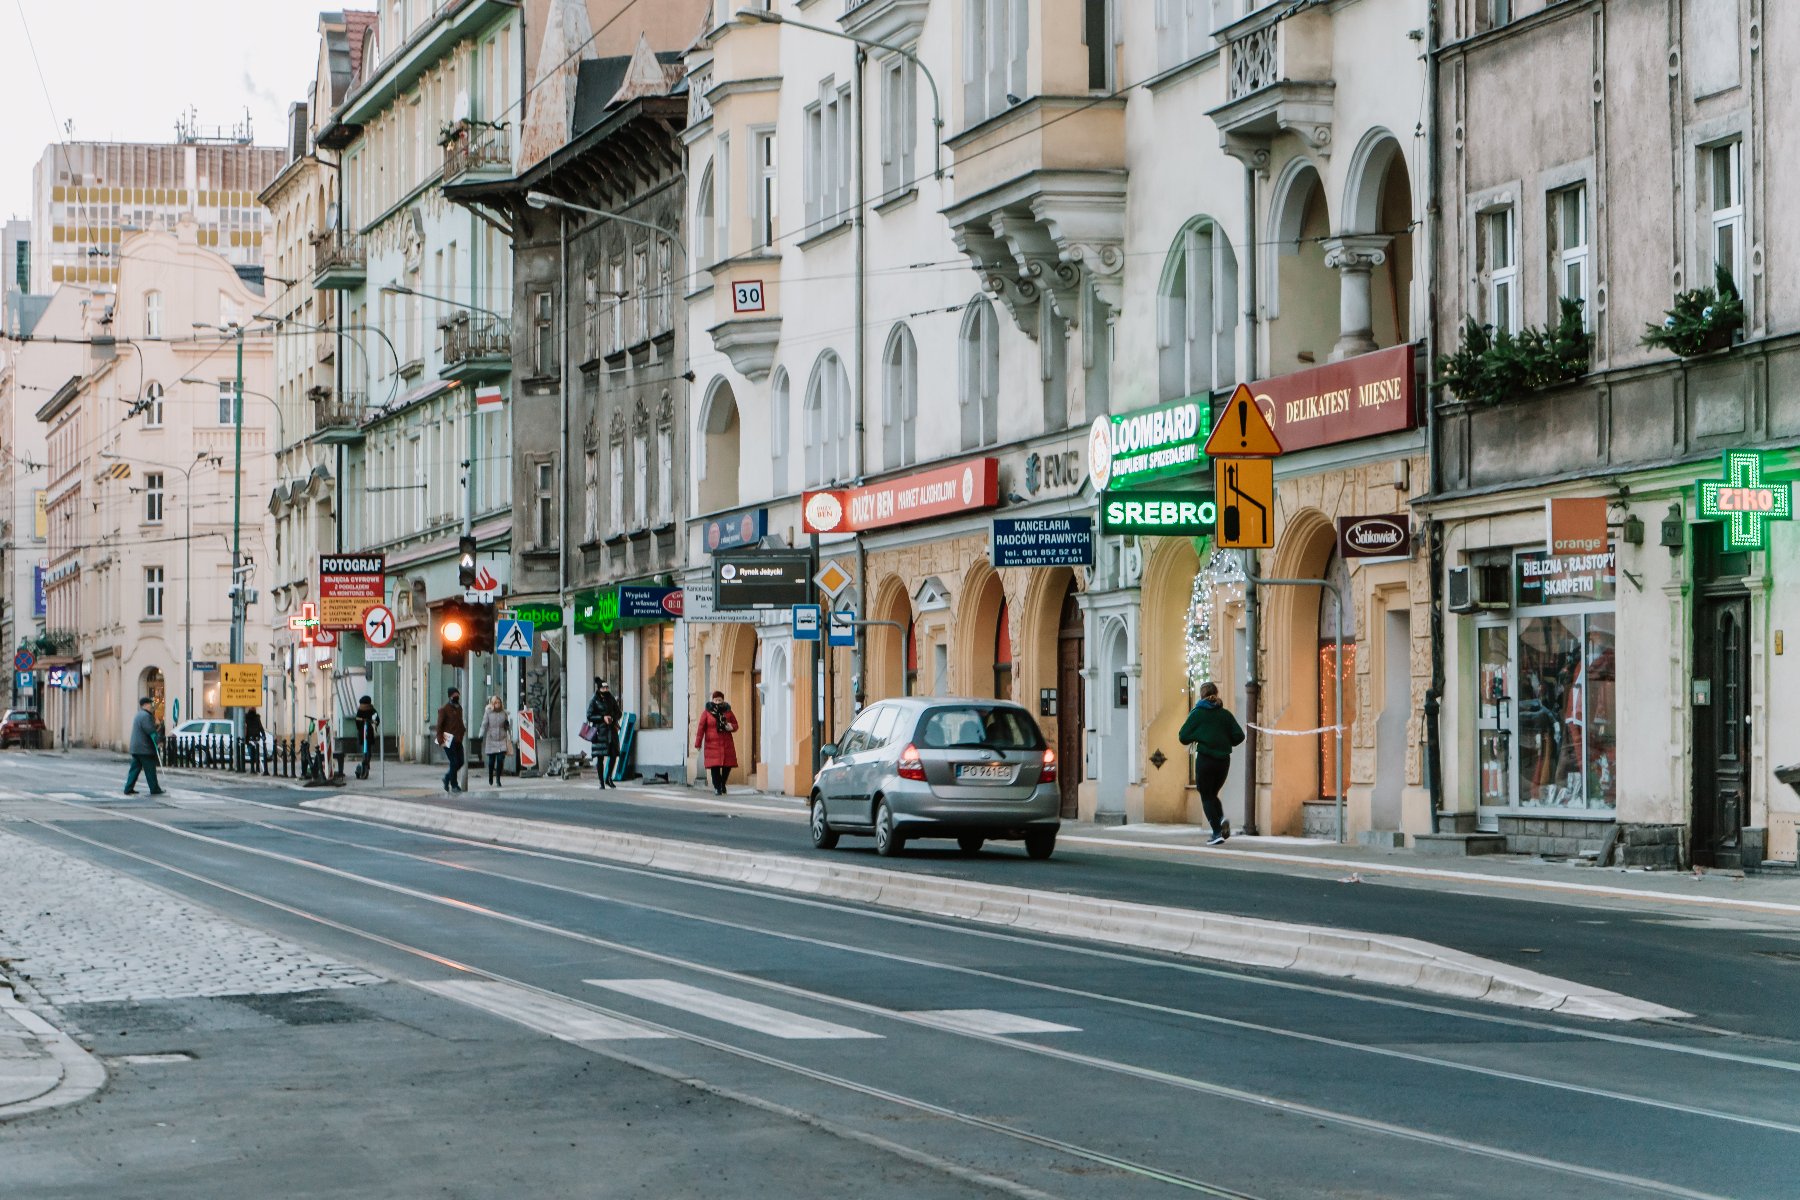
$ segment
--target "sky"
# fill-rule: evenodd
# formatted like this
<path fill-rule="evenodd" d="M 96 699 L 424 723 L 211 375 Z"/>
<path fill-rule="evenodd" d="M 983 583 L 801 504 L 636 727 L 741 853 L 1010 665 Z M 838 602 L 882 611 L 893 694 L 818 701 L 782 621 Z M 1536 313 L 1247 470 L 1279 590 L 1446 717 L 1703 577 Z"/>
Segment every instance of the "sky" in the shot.
<path fill-rule="evenodd" d="M 317 15 L 331 4 L 307 0 L 0 0 L 0 215 L 29 216 L 32 170 L 49 144 L 64 137 L 63 122 L 73 122 L 73 140 L 172 142 L 176 122 L 193 106 L 201 127 L 231 126 L 243 121 L 247 108 L 258 145 L 283 145 L 287 105 L 304 98 L 317 59 Z M 371 8 L 373 3 L 352 3 L 344 7 Z"/>

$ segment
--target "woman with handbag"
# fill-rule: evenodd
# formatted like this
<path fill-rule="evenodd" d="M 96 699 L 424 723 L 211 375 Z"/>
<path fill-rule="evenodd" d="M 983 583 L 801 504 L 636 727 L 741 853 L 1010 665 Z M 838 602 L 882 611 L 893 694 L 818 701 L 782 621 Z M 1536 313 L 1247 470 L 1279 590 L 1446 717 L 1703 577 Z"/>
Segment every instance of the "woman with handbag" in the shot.
<path fill-rule="evenodd" d="M 708 769 L 715 793 L 721 796 L 726 794 L 726 783 L 731 772 L 738 764 L 733 734 L 738 730 L 738 722 L 722 692 L 714 691 L 711 702 L 706 705 L 698 724 L 695 747 L 702 751 L 704 765 Z"/>
<path fill-rule="evenodd" d="M 497 695 L 490 698 L 483 716 L 481 729 L 482 739 L 482 748 L 487 760 L 489 784 L 494 787 L 501 786 L 505 758 L 510 748 L 510 724 L 504 709 L 504 701 Z"/>
<path fill-rule="evenodd" d="M 620 752 L 619 720 L 622 714 L 622 707 L 603 679 L 596 677 L 594 681 L 596 691 L 589 703 L 583 737 L 591 743 L 599 766 L 599 781 L 601 789 L 617 787 L 611 778 Z"/>

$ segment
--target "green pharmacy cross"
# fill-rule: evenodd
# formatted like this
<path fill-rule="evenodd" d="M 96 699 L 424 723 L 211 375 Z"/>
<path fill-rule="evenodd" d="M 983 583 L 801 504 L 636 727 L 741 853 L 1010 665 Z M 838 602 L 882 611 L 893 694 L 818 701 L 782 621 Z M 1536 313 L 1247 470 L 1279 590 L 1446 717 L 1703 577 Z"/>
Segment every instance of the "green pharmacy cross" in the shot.
<path fill-rule="evenodd" d="M 1727 551 L 1767 550 L 1769 521 L 1793 519 L 1793 484 L 1764 481 L 1762 456 L 1752 451 L 1727 451 L 1724 455 L 1724 479 L 1699 481 L 1699 516 L 1724 521 L 1723 541 Z"/>

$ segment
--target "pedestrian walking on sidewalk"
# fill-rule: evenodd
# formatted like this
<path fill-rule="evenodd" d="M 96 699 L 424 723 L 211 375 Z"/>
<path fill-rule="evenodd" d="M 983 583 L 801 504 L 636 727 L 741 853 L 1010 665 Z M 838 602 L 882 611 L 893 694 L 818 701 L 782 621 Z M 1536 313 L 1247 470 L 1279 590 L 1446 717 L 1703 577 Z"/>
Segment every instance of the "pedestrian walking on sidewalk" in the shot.
<path fill-rule="evenodd" d="M 244 713 L 244 750 L 247 761 L 246 765 L 251 772 L 255 773 L 261 771 L 263 743 L 266 731 L 258 710 L 253 708 Z"/>
<path fill-rule="evenodd" d="M 619 722 L 622 715 L 622 706 L 610 690 L 606 680 L 595 677 L 595 691 L 587 710 L 588 737 L 599 766 L 600 788 L 617 788 L 612 778 L 620 752 L 620 733 Z"/>
<path fill-rule="evenodd" d="M 700 717 L 694 746 L 702 751 L 704 765 L 709 772 L 715 793 L 721 796 L 726 794 L 726 784 L 731 770 L 738 766 L 734 735 L 740 726 L 722 692 L 716 690 Z"/>
<path fill-rule="evenodd" d="M 379 733 L 380 718 L 370 695 L 364 695 L 359 701 L 354 717 L 361 751 L 361 761 L 356 770 L 357 779 L 367 780 L 370 776 L 370 760 L 376 746 Z"/>
<path fill-rule="evenodd" d="M 481 731 L 483 752 L 486 756 L 489 785 L 495 787 L 501 786 L 504 762 L 506 756 L 510 749 L 510 726 L 502 698 L 496 695 L 490 698 L 483 716 Z"/>
<path fill-rule="evenodd" d="M 131 725 L 128 747 L 131 759 L 123 790 L 124 795 L 134 795 L 140 773 L 147 777 L 150 795 L 162 795 L 164 790 L 160 787 L 157 770 L 156 722 L 153 713 L 154 701 L 150 696 L 141 697 Z"/>
<path fill-rule="evenodd" d="M 1219 794 L 1228 776 L 1231 751 L 1246 739 L 1238 720 L 1220 703 L 1217 685 L 1209 681 L 1201 686 L 1199 700 L 1182 725 L 1177 738 L 1184 745 L 1192 745 L 1196 752 L 1196 780 L 1204 811 L 1212 832 L 1207 845 L 1221 845 L 1230 835 L 1229 822 L 1225 820 Z"/>
<path fill-rule="evenodd" d="M 445 792 L 462 792 L 461 773 L 465 758 L 466 726 L 458 689 L 453 688 L 448 691 L 447 701 L 438 711 L 434 734 L 435 739 L 445 750 L 448 766 L 443 781 Z"/>

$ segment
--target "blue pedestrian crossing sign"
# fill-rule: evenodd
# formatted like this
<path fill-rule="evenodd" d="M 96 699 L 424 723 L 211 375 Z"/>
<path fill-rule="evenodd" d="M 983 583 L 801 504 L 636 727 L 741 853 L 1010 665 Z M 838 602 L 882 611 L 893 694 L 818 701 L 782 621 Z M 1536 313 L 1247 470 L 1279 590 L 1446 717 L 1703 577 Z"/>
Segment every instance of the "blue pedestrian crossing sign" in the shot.
<path fill-rule="evenodd" d="M 535 632 L 535 625 L 531 622 L 519 620 L 501 620 L 497 622 L 495 647 L 496 653 L 502 656 L 528 658 L 533 652 Z"/>

